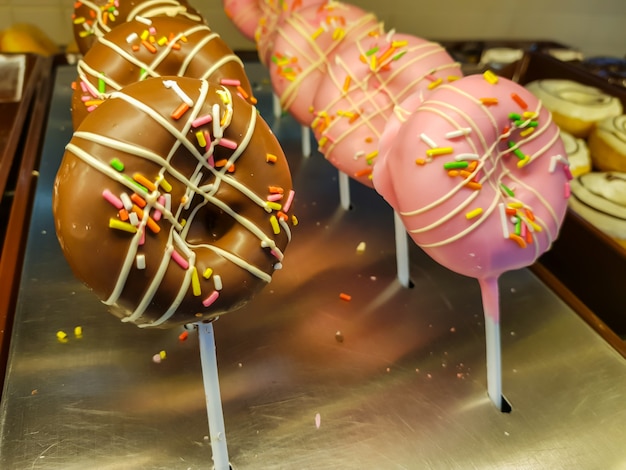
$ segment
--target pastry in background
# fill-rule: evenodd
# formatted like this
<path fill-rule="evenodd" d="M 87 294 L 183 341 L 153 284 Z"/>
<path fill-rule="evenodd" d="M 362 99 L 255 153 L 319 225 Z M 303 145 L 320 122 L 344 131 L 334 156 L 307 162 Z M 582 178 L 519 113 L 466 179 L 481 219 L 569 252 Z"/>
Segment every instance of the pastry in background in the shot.
<path fill-rule="evenodd" d="M 32 53 L 44 56 L 48 56 L 56 54 L 60 52 L 60 48 L 39 27 L 28 23 L 19 23 L 11 26 L 0 34 L 0 51 L 6 53 Z"/>
<path fill-rule="evenodd" d="M 589 149 L 585 140 L 576 137 L 566 132 L 561 130 L 560 135 L 564 145 L 568 158 L 571 173 L 575 177 L 588 173 L 592 170 L 592 164 Z"/>
<path fill-rule="evenodd" d="M 542 101 L 545 107 L 551 111 L 555 122 L 561 129 L 577 137 L 586 138 L 596 123 L 610 117 L 614 117 L 622 114 L 622 104 L 619 99 L 607 94 L 600 89 L 569 80 L 557 79 L 543 79 L 527 83 L 526 88 Z"/>
<path fill-rule="evenodd" d="M 574 179 L 571 183 L 571 196 L 569 200 L 569 207 L 597 228 L 626 248 L 626 173 L 614 172 L 592 172 Z"/>
<path fill-rule="evenodd" d="M 602 171 L 613 171 L 626 172 L 626 115 L 620 115 L 620 116 L 608 118 L 598 123 L 589 136 L 588 143 L 592 161 L 595 168 Z"/>
<path fill-rule="evenodd" d="M 480 64 L 486 68 L 498 70 L 507 65 L 515 62 L 521 59 L 524 54 L 524 50 L 520 48 L 500 47 L 495 47 L 484 50 L 481 56 Z"/>

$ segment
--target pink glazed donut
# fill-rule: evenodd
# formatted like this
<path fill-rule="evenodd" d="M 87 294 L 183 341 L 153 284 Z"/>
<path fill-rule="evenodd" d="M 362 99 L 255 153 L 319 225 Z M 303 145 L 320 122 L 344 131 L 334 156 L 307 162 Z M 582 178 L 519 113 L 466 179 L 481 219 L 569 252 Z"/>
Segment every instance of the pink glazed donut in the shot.
<path fill-rule="evenodd" d="M 239 32 L 243 34 L 248 40 L 254 40 L 256 31 L 261 17 L 265 14 L 261 7 L 263 2 L 256 0 L 223 0 L 223 7 L 227 16 L 232 22 Z"/>
<path fill-rule="evenodd" d="M 259 1 L 263 14 L 259 20 L 257 29 L 255 33 L 255 38 L 259 59 L 263 65 L 268 65 L 274 48 L 274 42 L 277 34 L 277 30 L 282 22 L 296 11 L 303 9 L 310 6 L 319 6 L 328 3 L 333 3 L 333 0 L 261 0 Z"/>
<path fill-rule="evenodd" d="M 334 62 L 328 69 L 317 90 L 314 102 L 316 117 L 311 126 L 318 141 L 320 151 L 332 164 L 347 175 L 368 186 L 373 187 L 371 179 L 372 169 L 379 151 L 379 139 L 395 106 L 412 94 L 419 93 L 426 94 L 452 79 L 457 79 L 463 74 L 458 66 L 441 45 L 414 36 L 391 33 L 371 36 L 343 45 L 336 53 Z"/>
<path fill-rule="evenodd" d="M 496 278 L 504 272 L 530 265 L 549 248 L 556 237 L 566 211 L 571 175 L 564 147 L 550 113 L 532 94 L 517 84 L 488 72 L 484 75 L 469 76 L 449 84 L 442 85 L 425 98 L 405 122 L 382 139 L 381 156 L 374 170 L 374 187 L 400 215 L 408 232 L 416 243 L 437 262 L 458 273 L 480 279 Z"/>
<path fill-rule="evenodd" d="M 311 6 L 295 12 L 285 19 L 278 27 L 269 66 L 270 77 L 274 92 L 280 99 L 281 107 L 289 112 L 302 125 L 309 126 L 315 117 L 311 111 L 317 88 L 333 58 L 333 54 L 341 45 L 362 39 L 373 33 L 382 32 L 382 27 L 374 15 L 354 6 L 339 2 L 331 2 L 321 6 Z"/>

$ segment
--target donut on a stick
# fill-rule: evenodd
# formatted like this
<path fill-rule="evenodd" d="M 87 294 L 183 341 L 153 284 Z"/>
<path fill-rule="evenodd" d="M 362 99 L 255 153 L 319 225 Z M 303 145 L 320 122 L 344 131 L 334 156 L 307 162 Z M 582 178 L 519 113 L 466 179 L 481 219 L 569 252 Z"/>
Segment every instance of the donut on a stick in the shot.
<path fill-rule="evenodd" d="M 78 77 L 72 97 L 72 116 L 74 128 L 92 111 L 113 92 L 119 91 L 126 85 L 152 77 L 174 75 L 205 79 L 227 86 L 232 93 L 242 96 L 252 104 L 256 103 L 243 63 L 217 33 L 204 24 L 199 24 L 184 18 L 155 17 L 151 19 L 128 21 L 98 39 L 77 65 Z"/>
<path fill-rule="evenodd" d="M 550 113 L 530 92 L 519 85 L 488 72 L 484 75 L 470 76 L 436 88 L 407 119 L 396 134 L 383 140 L 385 146 L 374 170 L 374 186 L 399 214 L 413 240 L 436 261 L 455 272 L 478 279 L 481 288 L 485 318 L 487 343 L 487 379 L 489 396 L 498 409 L 503 406 L 499 325 L 498 279 L 502 273 L 530 265 L 549 248 L 557 236 L 567 207 L 571 175 L 564 148 Z"/>

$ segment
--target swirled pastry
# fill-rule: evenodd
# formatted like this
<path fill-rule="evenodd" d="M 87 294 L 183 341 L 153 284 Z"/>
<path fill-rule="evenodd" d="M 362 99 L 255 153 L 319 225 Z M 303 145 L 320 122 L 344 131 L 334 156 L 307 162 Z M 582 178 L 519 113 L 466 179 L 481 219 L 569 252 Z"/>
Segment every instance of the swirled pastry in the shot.
<path fill-rule="evenodd" d="M 569 201 L 570 207 L 597 228 L 626 247 L 626 173 L 614 172 L 593 172 L 580 176 L 571 182 L 572 196 Z"/>
<path fill-rule="evenodd" d="M 603 171 L 611 171 L 626 172 L 626 115 L 621 115 L 616 117 L 608 118 L 598 123 L 589 136 L 588 143 L 592 161 L 596 169 Z"/>
<path fill-rule="evenodd" d="M 571 80 L 551 79 L 544 79 L 529 83 L 525 86 L 529 90 L 543 102 L 545 107 L 552 112 L 554 122 L 563 130 L 577 137 L 587 137 L 595 124 L 604 119 L 622 114 L 622 105 L 618 98 L 609 95 L 597 88 L 580 84 Z"/>

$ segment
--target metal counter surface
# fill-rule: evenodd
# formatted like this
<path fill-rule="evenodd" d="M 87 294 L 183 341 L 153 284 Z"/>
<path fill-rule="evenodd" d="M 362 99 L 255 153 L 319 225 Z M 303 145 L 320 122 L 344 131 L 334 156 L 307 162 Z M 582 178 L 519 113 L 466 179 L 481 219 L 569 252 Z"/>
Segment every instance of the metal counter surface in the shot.
<path fill-rule="evenodd" d="M 392 211 L 373 190 L 352 183 L 353 207 L 349 212 L 339 209 L 336 170 L 317 153 L 303 159 L 300 150 L 300 129 L 290 117 L 271 118 L 271 94 L 261 68 L 249 64 L 247 73 L 257 79 L 261 113 L 267 117 L 290 159 L 297 194 L 295 211 L 301 221 L 287 250 L 284 267 L 265 290 L 245 308 L 222 317 L 214 324 L 230 459 L 236 470 L 263 469 L 626 469 L 626 361 L 526 268 L 501 277 L 502 336 L 504 392 L 513 409 L 510 414 L 496 411 L 486 394 L 483 319 L 477 281 L 459 276 L 434 263 L 412 243 L 410 252 L 412 288 L 402 288 L 396 280 Z M 30 231 L 1 411 L 0 469 L 56 469 L 210 469 L 212 465 L 197 340 L 194 331 L 184 343 L 177 338 L 182 330 L 142 330 L 119 322 L 72 275 L 57 244 L 51 211 L 51 187 L 64 147 L 71 134 L 69 102 L 73 67 L 61 67 L 58 71 Z M 168 357 L 158 365 L 151 357 L 163 349 Z M 57 341 L 57 330 L 68 331 L 68 342 Z M 83 326 L 83 338 L 73 337 L 74 326 Z M 338 298 L 341 291 L 353 296 L 349 303 Z M 366 242 L 366 252 L 357 254 L 358 243 Z"/>

